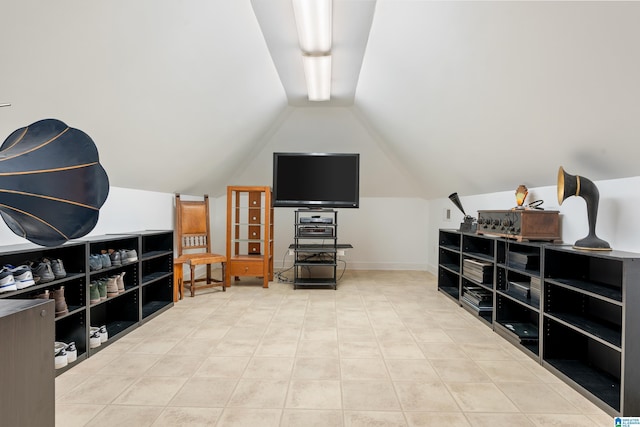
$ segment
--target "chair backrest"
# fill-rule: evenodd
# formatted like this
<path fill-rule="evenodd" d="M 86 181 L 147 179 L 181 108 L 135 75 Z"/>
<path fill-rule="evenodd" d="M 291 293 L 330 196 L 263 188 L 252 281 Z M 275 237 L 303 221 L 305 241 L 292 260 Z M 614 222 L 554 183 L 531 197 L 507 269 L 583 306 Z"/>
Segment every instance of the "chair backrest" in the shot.
<path fill-rule="evenodd" d="M 209 210 L 209 200 L 208 195 L 204 195 L 204 200 L 200 201 L 181 201 L 180 194 L 175 194 L 176 210 L 176 225 L 175 229 L 176 233 L 177 248 L 178 256 L 182 255 L 185 250 L 202 250 L 203 253 L 211 253 Z"/>

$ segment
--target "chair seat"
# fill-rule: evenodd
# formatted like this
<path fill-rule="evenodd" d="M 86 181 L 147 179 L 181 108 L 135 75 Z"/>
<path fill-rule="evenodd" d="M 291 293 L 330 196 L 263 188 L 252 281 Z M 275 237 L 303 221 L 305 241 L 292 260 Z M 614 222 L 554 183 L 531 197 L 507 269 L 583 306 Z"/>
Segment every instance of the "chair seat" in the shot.
<path fill-rule="evenodd" d="M 212 253 L 194 253 L 192 254 L 184 254 L 174 259 L 175 270 L 178 275 L 178 287 L 177 292 L 174 292 L 174 301 L 177 301 L 177 297 L 183 298 L 185 282 L 182 279 L 182 264 L 188 264 L 190 268 L 190 278 L 186 285 L 190 289 L 191 297 L 195 296 L 195 290 L 217 286 L 222 286 L 222 290 L 226 292 L 225 275 L 226 261 L 226 256 Z M 211 264 L 220 263 L 222 268 L 222 279 L 218 280 L 211 277 Z M 207 265 L 207 275 L 205 279 L 195 279 L 195 268 L 199 265 Z M 196 284 L 201 281 L 206 281 L 206 283 L 201 285 Z"/>
<path fill-rule="evenodd" d="M 218 254 L 210 253 L 195 253 L 193 254 L 184 254 L 177 258 L 175 262 L 186 263 L 193 265 L 203 265 L 215 263 L 221 263 L 226 262 L 226 256 Z"/>

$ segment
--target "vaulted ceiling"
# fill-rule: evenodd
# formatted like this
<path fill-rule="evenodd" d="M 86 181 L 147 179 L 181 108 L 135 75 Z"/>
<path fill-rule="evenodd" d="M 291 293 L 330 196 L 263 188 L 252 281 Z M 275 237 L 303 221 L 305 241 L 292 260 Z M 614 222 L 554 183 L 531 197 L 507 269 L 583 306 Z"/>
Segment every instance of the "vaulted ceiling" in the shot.
<path fill-rule="evenodd" d="M 297 47 L 289 0 L 112 0 L 107 2 L 27 0 L 7 0 L 0 8 L 0 103 L 10 102 L 13 106 L 0 109 L 0 140 L 16 129 L 43 118 L 57 118 L 93 137 L 112 185 L 154 191 L 220 195 L 228 184 L 271 184 L 271 156 L 274 151 L 361 152 L 361 197 L 444 197 L 455 190 L 465 195 L 510 190 L 523 183 L 531 187 L 555 184 L 557 167 L 598 180 L 639 175 L 640 95 L 640 2 L 445 2 L 413 0 L 334 0 L 334 100 L 328 103 L 304 102 L 301 70 L 291 58 Z"/>

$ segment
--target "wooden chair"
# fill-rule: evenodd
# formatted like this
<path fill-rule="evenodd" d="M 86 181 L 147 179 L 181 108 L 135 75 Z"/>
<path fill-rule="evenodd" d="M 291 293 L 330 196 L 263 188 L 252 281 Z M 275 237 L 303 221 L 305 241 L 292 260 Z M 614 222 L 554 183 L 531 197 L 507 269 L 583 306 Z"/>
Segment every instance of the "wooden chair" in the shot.
<path fill-rule="evenodd" d="M 188 284 L 183 283 L 182 277 L 177 277 L 177 284 L 180 300 L 183 296 L 185 284 L 190 289 L 191 297 L 195 296 L 195 290 L 218 286 L 222 286 L 222 290 L 226 291 L 225 279 L 226 275 L 226 256 L 212 253 L 211 248 L 209 212 L 209 202 L 208 195 L 204 195 L 204 201 L 182 201 L 179 194 L 175 194 L 176 210 L 176 225 L 177 257 L 174 261 L 174 269 L 177 273 L 182 270 L 182 265 L 187 264 L 190 268 L 190 274 Z M 211 265 L 221 263 L 222 271 L 222 280 L 211 279 Z M 195 268 L 200 265 L 206 265 L 206 278 L 195 278 Z M 203 284 L 196 284 L 203 281 L 207 282 Z"/>

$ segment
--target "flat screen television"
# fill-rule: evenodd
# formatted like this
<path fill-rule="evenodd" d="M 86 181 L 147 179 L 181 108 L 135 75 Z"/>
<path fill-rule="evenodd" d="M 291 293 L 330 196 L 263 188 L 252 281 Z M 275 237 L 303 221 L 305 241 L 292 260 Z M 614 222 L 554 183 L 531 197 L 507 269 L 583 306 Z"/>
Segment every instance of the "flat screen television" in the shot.
<path fill-rule="evenodd" d="M 321 208 L 359 208 L 359 154 L 349 153 L 281 153 L 275 152 L 273 158 L 273 185 L 272 202 L 274 207 Z"/>

